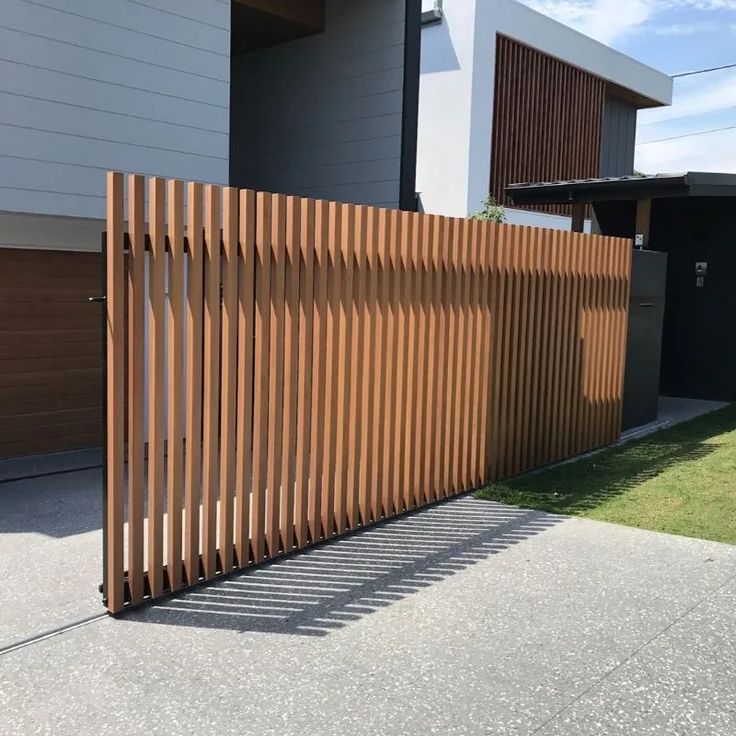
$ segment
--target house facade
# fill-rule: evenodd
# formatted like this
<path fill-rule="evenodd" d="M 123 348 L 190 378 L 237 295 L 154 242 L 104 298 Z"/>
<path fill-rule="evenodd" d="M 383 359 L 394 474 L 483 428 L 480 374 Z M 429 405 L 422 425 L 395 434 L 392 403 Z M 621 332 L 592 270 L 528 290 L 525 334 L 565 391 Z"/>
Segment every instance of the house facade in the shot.
<path fill-rule="evenodd" d="M 105 210 L 105 173 L 110 169 L 390 207 L 414 208 L 421 0 L 176 0 L 79 0 L 28 2 L 9 0 L 4 3 L 0 71 L 0 448 L 0 458 L 100 444 L 101 353 L 99 307 L 86 301 L 100 292 L 100 246 Z"/>
<path fill-rule="evenodd" d="M 511 205 L 504 191 L 510 183 L 575 179 L 633 174 L 637 111 L 672 103 L 672 79 L 513 0 L 424 0 L 418 143 L 417 186 L 423 211 L 461 216 L 477 211 L 489 192 L 500 204 Z M 568 205 L 535 205 L 506 211 L 508 222 L 569 228 Z"/>
<path fill-rule="evenodd" d="M 112 169 L 356 203 L 463 216 L 477 209 L 489 190 L 501 201 L 505 185 L 512 182 L 624 173 L 632 167 L 636 109 L 670 102 L 671 80 L 510 0 L 275 0 L 147 0 L 6 0 L 0 37 L 3 46 L 0 85 L 0 458 L 100 444 L 101 353 L 99 308 L 86 300 L 100 293 L 100 239 L 105 211 L 105 172 Z M 510 220 L 541 224 L 562 224 L 565 208 L 509 210 Z"/>

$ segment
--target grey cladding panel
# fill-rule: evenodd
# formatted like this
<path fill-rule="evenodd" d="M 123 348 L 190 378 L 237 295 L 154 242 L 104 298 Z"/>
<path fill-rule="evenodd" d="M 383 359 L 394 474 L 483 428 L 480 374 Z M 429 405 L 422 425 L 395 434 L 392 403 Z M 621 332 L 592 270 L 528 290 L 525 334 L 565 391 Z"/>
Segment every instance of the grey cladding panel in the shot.
<path fill-rule="evenodd" d="M 59 0 L 3 0 L 0 72 L 0 210 L 84 217 L 104 216 L 104 171 L 114 169 L 223 183 L 227 181 L 229 145 L 229 5 L 221 0 Z"/>
<path fill-rule="evenodd" d="M 633 174 L 634 169 L 634 162 L 636 135 L 637 113 L 636 107 L 630 103 L 608 92 L 605 98 L 603 116 L 601 143 L 601 176 L 621 176 Z"/>

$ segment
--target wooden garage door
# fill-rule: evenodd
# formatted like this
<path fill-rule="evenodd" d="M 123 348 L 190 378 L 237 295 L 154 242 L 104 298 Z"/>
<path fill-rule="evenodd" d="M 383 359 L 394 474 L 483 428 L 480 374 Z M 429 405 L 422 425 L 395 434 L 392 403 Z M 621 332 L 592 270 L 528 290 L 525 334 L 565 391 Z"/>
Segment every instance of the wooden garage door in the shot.
<path fill-rule="evenodd" d="M 100 293 L 100 254 L 36 250 L 0 249 L 0 458 L 69 449 L 101 444 L 101 339 L 99 306 L 88 302 L 89 297 Z"/>

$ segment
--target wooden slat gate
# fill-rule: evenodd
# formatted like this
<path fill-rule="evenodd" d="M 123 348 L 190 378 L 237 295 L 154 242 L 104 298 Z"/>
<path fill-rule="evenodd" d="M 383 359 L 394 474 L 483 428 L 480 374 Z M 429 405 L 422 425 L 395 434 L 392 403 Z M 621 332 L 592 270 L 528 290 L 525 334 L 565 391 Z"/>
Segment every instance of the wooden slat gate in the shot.
<path fill-rule="evenodd" d="M 364 525 L 614 441 L 620 428 L 631 243 L 624 240 L 402 212 L 152 178 L 129 176 L 126 195 L 123 174 L 108 174 L 106 280 L 107 370 L 105 596 L 111 613 Z"/>

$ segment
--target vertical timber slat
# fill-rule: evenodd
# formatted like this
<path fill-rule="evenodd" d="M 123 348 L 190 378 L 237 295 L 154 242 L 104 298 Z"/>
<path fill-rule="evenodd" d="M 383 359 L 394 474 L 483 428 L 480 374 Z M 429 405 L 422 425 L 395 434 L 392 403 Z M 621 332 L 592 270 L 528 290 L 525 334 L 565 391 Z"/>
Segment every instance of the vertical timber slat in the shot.
<path fill-rule="evenodd" d="M 250 561 L 250 526 L 251 496 L 253 489 L 253 455 L 252 451 L 253 429 L 254 335 L 255 311 L 255 196 L 253 191 L 241 190 L 240 195 L 238 269 L 238 287 L 237 291 L 238 311 L 237 402 L 236 447 L 235 550 L 239 567 L 244 567 Z"/>
<path fill-rule="evenodd" d="M 365 325 L 365 294 L 366 280 L 365 273 L 367 225 L 366 218 L 367 208 L 360 206 L 355 209 L 353 250 L 349 257 L 352 265 L 354 290 L 352 299 L 348 307 L 352 314 L 351 321 L 352 325 L 350 347 L 351 361 L 349 374 L 350 378 L 350 400 L 348 405 L 347 424 L 347 485 L 348 501 L 346 505 L 348 524 L 348 528 L 355 528 L 360 525 L 361 507 L 361 500 L 365 501 L 365 487 L 360 485 L 361 471 L 360 452 L 363 424 L 361 396 L 362 366 L 367 355 L 363 354 L 361 341 Z"/>
<path fill-rule="evenodd" d="M 356 497 L 359 509 L 359 516 L 355 518 L 355 525 L 368 524 L 372 520 L 371 497 L 371 478 L 375 470 L 371 463 L 373 422 L 371 401 L 372 393 L 371 377 L 376 373 L 375 345 L 376 313 L 374 276 L 375 272 L 375 246 L 376 240 L 377 210 L 365 207 L 360 209 L 360 220 L 359 231 L 362 236 L 358 257 L 359 289 L 356 309 L 362 321 L 356 340 L 360 354 L 357 362 L 357 391 L 360 395 L 359 419 L 361 426 L 360 436 L 355 438 L 355 451 L 357 456 L 358 466 L 354 476 L 357 480 L 358 487 Z"/>
<path fill-rule="evenodd" d="M 145 450 L 144 416 L 145 408 L 145 375 L 144 346 L 141 340 L 130 338 L 128 344 L 129 376 L 128 397 L 128 577 L 131 602 L 135 604 L 142 602 L 145 590 L 144 581 L 144 516 Z M 128 336 L 144 335 L 145 326 L 145 248 L 146 244 L 145 221 L 145 178 L 138 175 L 130 175 L 128 188 L 130 245 L 128 260 Z"/>
<path fill-rule="evenodd" d="M 352 322 L 353 282 L 355 205 L 341 205 L 342 213 L 340 236 L 338 246 L 340 253 L 338 257 L 343 275 L 343 291 L 340 298 L 337 367 L 336 427 L 335 508 L 335 524 L 338 535 L 347 529 L 348 480 L 349 430 L 349 421 L 351 400 Z"/>
<path fill-rule="evenodd" d="M 315 200 L 303 200 L 301 210 L 299 247 L 296 255 L 299 281 L 298 318 L 299 344 L 298 361 L 298 390 L 294 517 L 295 521 L 295 545 L 300 548 L 305 546 L 309 539 L 309 493 L 316 494 L 316 485 L 310 482 L 310 463 L 313 452 L 311 442 L 313 430 L 312 413 L 313 393 L 317 387 L 313 387 L 315 302 L 314 280 L 315 258 Z M 315 423 L 320 421 L 320 415 L 314 412 Z"/>
<path fill-rule="evenodd" d="M 168 183 L 168 235 L 169 253 L 168 266 L 167 392 L 167 568 L 169 588 L 173 592 L 181 587 L 182 579 L 182 504 L 184 472 L 183 381 L 184 295 L 184 235 L 183 182 L 171 179 Z"/>
<path fill-rule="evenodd" d="M 382 497 L 384 516 L 390 516 L 399 511 L 397 485 L 395 481 L 395 452 L 394 443 L 397 384 L 397 347 L 398 343 L 397 322 L 399 283 L 398 228 L 398 213 L 394 210 L 386 214 L 387 226 L 384 250 L 384 281 L 382 287 L 382 300 L 385 305 L 384 315 L 386 340 L 384 423 L 382 427 L 383 445 L 383 466 Z"/>
<path fill-rule="evenodd" d="M 187 194 L 187 235 L 188 241 L 187 264 L 187 329 L 185 434 L 186 438 L 184 505 L 185 511 L 184 546 L 184 565 L 188 585 L 192 585 L 200 579 L 200 498 L 202 478 L 202 361 L 203 339 L 203 282 L 204 274 L 202 220 L 203 195 L 202 184 L 189 182 Z"/>
<path fill-rule="evenodd" d="M 326 313 L 325 368 L 325 381 L 323 463 L 321 509 L 323 534 L 325 538 L 331 537 L 335 530 L 335 482 L 337 393 L 335 389 L 337 374 L 339 319 L 342 269 L 340 265 L 341 258 L 339 245 L 341 208 L 337 203 L 329 202 L 326 229 L 327 246 L 328 252 L 325 259 L 327 274 L 326 284 L 328 305 Z"/>
<path fill-rule="evenodd" d="M 370 501 L 372 522 L 380 520 L 384 514 L 382 492 L 384 475 L 386 471 L 382 440 L 382 430 L 385 414 L 383 399 L 385 390 L 386 370 L 385 358 L 386 352 L 386 302 L 384 298 L 384 284 L 388 279 L 386 259 L 386 245 L 388 220 L 386 209 L 382 208 L 374 212 L 373 231 L 368 250 L 368 267 L 370 271 L 369 301 L 374 310 L 373 357 L 375 368 L 372 378 L 373 390 L 370 420 L 372 424 L 370 442 Z"/>
<path fill-rule="evenodd" d="M 256 298 L 254 344 L 253 446 L 253 460 L 252 523 L 251 541 L 254 562 L 261 562 L 265 557 L 266 488 L 268 444 L 268 411 L 270 338 L 271 250 L 271 196 L 258 192 L 256 202 L 256 255 L 255 266 Z"/>
<path fill-rule="evenodd" d="M 323 513 L 322 501 L 326 483 L 324 476 L 324 459 L 325 423 L 321 418 L 327 419 L 325 408 L 325 398 L 327 387 L 325 376 L 325 367 L 327 354 L 328 291 L 327 287 L 329 267 L 328 240 L 329 215 L 327 201 L 317 201 L 314 205 L 314 252 L 313 257 L 314 278 L 314 308 L 312 322 L 313 337 L 312 344 L 312 379 L 310 447 L 309 464 L 309 491 L 310 499 L 308 509 L 309 535 L 312 541 L 320 540 L 323 535 L 322 525 Z"/>
<path fill-rule="evenodd" d="M 290 551 L 294 545 L 294 492 L 297 446 L 297 422 L 299 339 L 299 286 L 301 251 L 299 242 L 301 235 L 301 199 L 289 197 L 286 203 L 285 300 L 284 325 L 284 360 L 283 434 L 281 460 L 282 487 L 280 505 L 281 546 L 284 551 Z"/>
<path fill-rule="evenodd" d="M 218 468 L 218 445 L 220 378 L 220 313 L 221 293 L 220 289 L 221 223 L 221 189 L 216 186 L 208 184 L 205 188 L 205 218 L 204 269 L 205 277 L 204 312 L 203 395 L 203 552 L 205 578 L 212 578 L 216 573 L 217 560 Z"/>
<path fill-rule="evenodd" d="M 268 415 L 266 537 L 269 558 L 277 557 L 280 550 L 280 503 L 282 479 L 281 474 L 281 456 L 283 436 L 284 380 L 284 336 L 286 257 L 286 197 L 282 195 L 272 195 L 271 244 L 271 278 L 269 368 L 270 377 L 268 399 Z"/>
<path fill-rule="evenodd" d="M 223 200 L 222 275 L 220 390 L 221 405 L 220 414 L 219 544 L 221 568 L 225 573 L 233 568 L 234 552 L 234 500 L 236 465 L 236 418 L 238 338 L 238 238 L 239 234 L 238 209 L 238 189 L 225 187 Z"/>
<path fill-rule="evenodd" d="M 412 214 L 403 211 L 399 216 L 399 246 L 398 271 L 396 303 L 398 313 L 396 397 L 396 421 L 394 437 L 394 448 L 395 456 L 394 465 L 396 494 L 395 499 L 395 511 L 409 510 L 411 506 L 408 490 L 405 483 L 405 473 L 406 459 L 403 442 L 409 397 L 407 388 L 408 384 L 407 380 L 409 356 L 409 287 L 411 276 L 410 254 Z"/>
<path fill-rule="evenodd" d="M 149 191 L 149 229 L 151 245 L 149 287 L 149 337 L 148 480 L 148 579 L 151 596 L 155 598 L 164 592 L 163 569 L 163 542 L 164 478 L 164 395 L 165 285 L 166 270 L 165 231 L 165 183 L 163 179 L 155 177 L 150 180 Z"/>
<path fill-rule="evenodd" d="M 106 261 L 107 383 L 106 470 L 107 477 L 106 528 L 107 558 L 106 585 L 107 604 L 110 611 L 116 613 L 122 610 L 124 605 L 123 559 L 124 429 L 124 395 L 125 387 L 124 364 L 124 227 L 123 223 L 124 183 L 122 174 L 110 172 L 107 176 L 107 256 Z"/>

